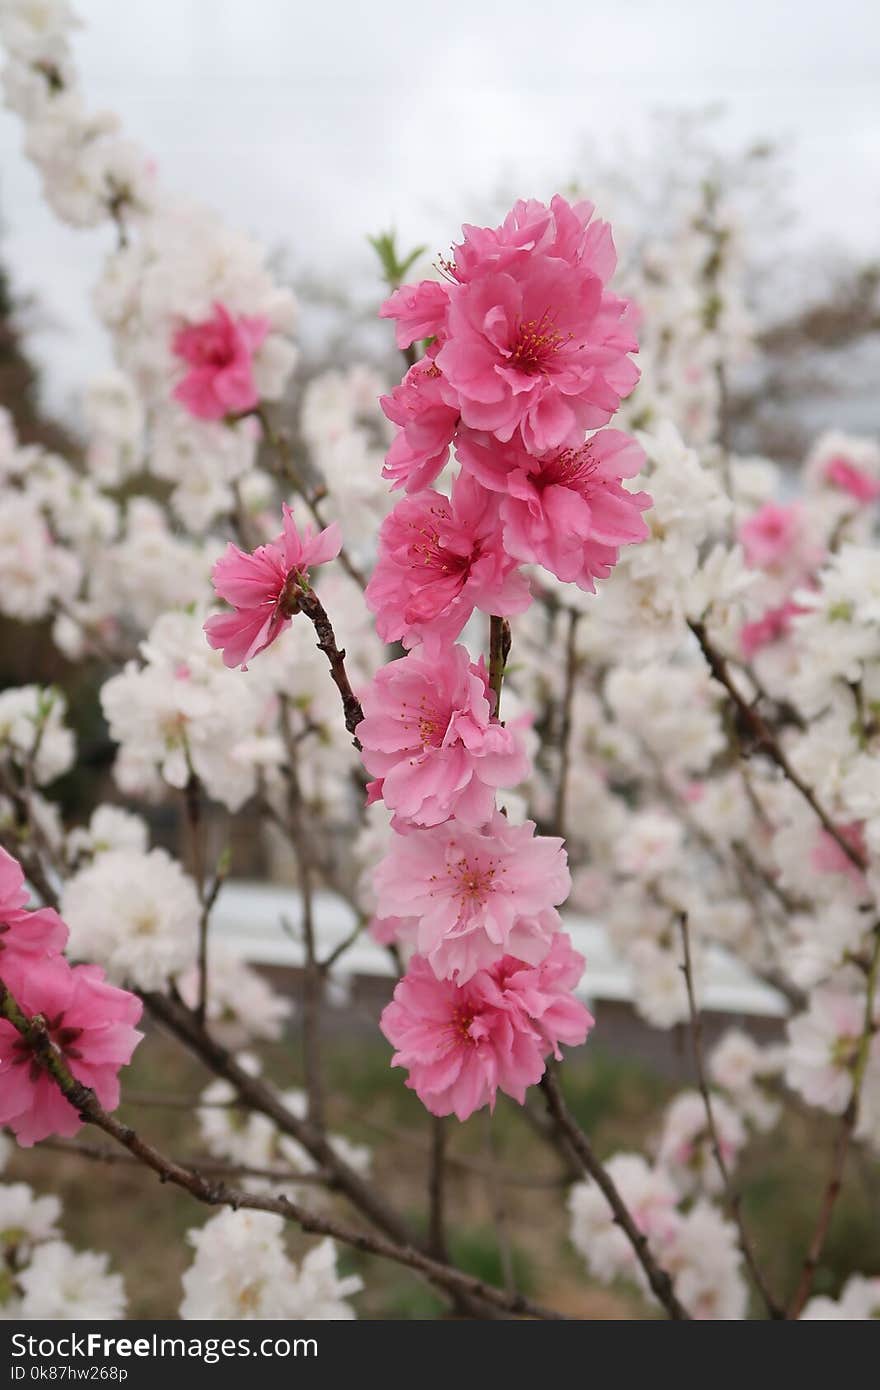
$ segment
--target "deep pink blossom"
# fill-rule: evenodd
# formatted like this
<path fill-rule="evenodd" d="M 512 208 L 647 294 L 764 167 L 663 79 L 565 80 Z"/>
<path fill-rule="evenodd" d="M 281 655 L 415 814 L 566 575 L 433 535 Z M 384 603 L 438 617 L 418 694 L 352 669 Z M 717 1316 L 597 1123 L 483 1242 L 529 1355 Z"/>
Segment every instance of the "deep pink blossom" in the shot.
<path fill-rule="evenodd" d="M 450 500 L 431 489 L 412 494 L 400 501 L 379 528 L 379 558 L 365 594 L 368 605 L 375 614 L 378 634 L 386 642 L 401 640 L 409 648 L 430 637 L 452 642 L 476 608 L 489 614 L 509 615 L 524 611 L 531 601 L 528 584 L 503 546 L 498 521 L 498 499 L 462 473 L 456 480 Z"/>
<path fill-rule="evenodd" d="M 342 541 L 339 525 L 335 522 L 316 535 L 309 524 L 299 533 L 290 507 L 283 504 L 283 532 L 272 541 L 247 554 L 230 542 L 212 570 L 212 580 L 216 594 L 232 605 L 235 611 L 211 616 L 204 624 L 207 640 L 212 647 L 223 650 L 223 660 L 227 666 L 245 669 L 249 660 L 272 643 L 289 625 L 292 598 L 288 585 L 308 584 L 310 568 L 334 559 L 340 552 Z"/>
<path fill-rule="evenodd" d="M 880 497 L 880 481 L 864 469 L 859 467 L 843 456 L 838 455 L 829 460 L 824 469 L 824 476 L 832 485 L 849 494 L 860 502 L 870 503 Z"/>
<path fill-rule="evenodd" d="M 486 1104 L 493 1108 L 499 1089 L 523 1105 L 527 1087 L 540 1080 L 549 1051 L 560 1057 L 559 1044 L 580 1045 L 594 1023 L 588 1011 L 571 993 L 581 976 L 584 963 L 564 933 L 556 933 L 545 960 L 537 968 L 506 954 L 489 969 L 477 971 L 464 985 L 437 979 L 427 959 L 415 956 L 381 1018 L 381 1030 L 396 1049 L 392 1063 L 409 1071 L 407 1082 L 431 1113 L 440 1116 L 454 1113 L 461 1122 Z"/>
<path fill-rule="evenodd" d="M 615 428 L 598 431 L 579 447 L 553 451 L 538 458 L 528 453 L 517 438 L 503 445 L 490 434 L 464 433 L 458 441 L 458 455 L 465 469 L 485 487 L 501 495 L 500 510 L 505 550 L 520 561 L 540 563 L 564 582 L 576 582 L 581 589 L 594 591 L 596 579 L 607 578 L 618 558 L 620 546 L 646 539 L 649 531 L 641 513 L 651 505 L 649 494 L 629 492 L 620 482 L 639 473 L 644 465 L 644 451 L 634 439 Z"/>
<path fill-rule="evenodd" d="M 4 849 L 0 848 L 0 976 L 13 994 L 17 992 L 23 979 L 42 957 L 57 955 L 64 950 L 68 937 L 68 929 L 55 910 L 50 908 L 27 909 L 28 895 L 21 866 Z"/>
<path fill-rule="evenodd" d="M 805 571 L 808 567 L 808 558 L 815 558 L 805 532 L 805 512 L 802 504 L 798 502 L 783 505 L 768 501 L 741 524 L 738 535 L 749 568 L 771 571 L 799 569 Z"/>
<path fill-rule="evenodd" d="M 453 819 L 441 825 L 394 837 L 391 847 L 374 873 L 378 917 L 415 917 L 419 919 L 417 946 L 440 979 L 457 975 L 460 984 L 507 952 L 535 964 L 543 959 L 561 922 L 556 908 L 570 891 L 570 878 L 562 838 L 536 835 L 533 821 L 516 826 L 497 810 L 482 829 L 472 829 Z"/>
<path fill-rule="evenodd" d="M 573 207 L 557 195 L 548 207 L 535 201 L 519 201 L 499 229 L 464 227 L 464 239 L 444 267 L 449 283 L 442 291 L 431 281 L 395 292 L 381 312 L 399 320 L 399 337 L 409 341 L 430 329 L 443 399 L 460 414 L 465 427 L 491 432 L 505 442 L 519 430 L 526 448 L 534 454 L 577 444 L 584 430 L 604 425 L 636 383 L 639 373 L 628 354 L 637 350 L 632 306 L 604 288 L 617 262 L 609 227 L 592 219 L 593 206 L 584 202 Z"/>
<path fill-rule="evenodd" d="M 250 410 L 258 404 L 259 398 L 253 375 L 253 356 L 269 332 L 269 320 L 262 316 L 232 316 L 222 303 L 216 302 L 210 318 L 180 327 L 174 335 L 172 345 L 173 353 L 187 365 L 188 371 L 172 393 L 193 415 L 200 419 L 217 420 L 227 415 Z"/>
<path fill-rule="evenodd" d="M 404 486 L 408 492 L 428 487 L 435 479 L 447 461 L 449 450 L 459 419 L 458 408 L 447 404 L 443 397 L 441 375 L 433 361 L 426 356 L 410 368 L 403 380 L 391 393 L 380 398 L 380 404 L 385 415 L 399 430 L 386 456 L 383 475 L 396 486 Z"/>
<path fill-rule="evenodd" d="M 424 826 L 438 825 L 453 815 L 467 824 L 480 825 L 491 817 L 496 787 L 513 787 L 528 775 L 529 762 L 519 734 L 491 717 L 496 699 L 489 686 L 484 662 L 472 663 L 467 648 L 457 645 L 443 649 L 440 659 L 420 648 L 382 668 L 361 698 L 365 716 L 356 731 L 363 748 L 362 758 L 368 771 L 381 780 L 381 796 L 397 819 Z"/>
<path fill-rule="evenodd" d="M 142 1035 L 135 1028 L 142 1011 L 141 1001 L 135 996 L 106 982 L 102 968 L 94 965 L 70 966 L 63 956 L 39 958 L 16 987 L 15 998 L 26 1016 L 43 1015 L 51 1038 L 72 1074 L 93 1090 L 104 1109 L 114 1110 L 119 1102 L 118 1069 L 128 1063 Z M 0 1124 L 8 1125 L 25 1148 L 50 1135 L 71 1136 L 78 1131 L 82 1123 L 76 1110 L 62 1095 L 55 1081 L 34 1061 L 31 1047 L 8 1021 L 0 1019 Z"/>

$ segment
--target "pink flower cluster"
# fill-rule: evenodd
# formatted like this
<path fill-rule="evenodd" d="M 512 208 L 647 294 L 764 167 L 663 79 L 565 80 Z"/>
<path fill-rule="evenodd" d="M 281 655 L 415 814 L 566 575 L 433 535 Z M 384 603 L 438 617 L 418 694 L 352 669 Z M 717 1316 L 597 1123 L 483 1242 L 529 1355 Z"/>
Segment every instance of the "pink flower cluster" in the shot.
<path fill-rule="evenodd" d="M 621 546 L 642 540 L 648 534 L 642 515 L 651 498 L 621 485 L 640 471 L 644 455 L 636 442 L 616 430 L 602 430 L 639 377 L 629 354 L 637 350 L 633 307 L 605 288 L 617 260 L 608 224 L 594 220 L 591 203 L 571 205 L 557 195 L 549 205 L 520 200 L 498 229 L 464 227 L 464 239 L 443 267 L 446 280 L 399 288 L 382 307 L 382 315 L 396 320 L 399 347 L 425 340 L 426 351 L 381 405 L 398 432 L 386 457 L 385 477 L 409 493 L 382 525 L 378 563 L 366 594 L 381 636 L 409 647 L 434 638 L 454 640 L 474 610 L 505 616 L 522 611 L 531 600 L 519 564 L 535 563 L 588 591 L 611 571 Z M 462 467 L 449 499 L 430 487 L 448 460 L 451 444 Z"/>
<path fill-rule="evenodd" d="M 562 931 L 558 910 L 571 884 L 562 839 L 537 834 L 535 824 L 512 825 L 496 805 L 497 790 L 515 786 L 528 772 L 521 728 L 500 723 L 486 673 L 455 640 L 475 610 L 507 618 L 527 608 L 531 595 L 521 565 L 536 564 L 589 592 L 612 572 L 622 546 L 645 538 L 648 497 L 623 487 L 644 465 L 640 446 L 619 430 L 603 429 L 639 377 L 629 354 L 636 350 L 632 307 L 605 288 L 616 261 L 610 230 L 586 203 L 572 206 L 558 196 L 549 205 L 522 200 L 496 229 L 467 227 L 441 282 L 430 281 L 396 290 L 380 312 L 396 321 L 399 347 L 425 340 L 425 352 L 381 406 L 398 431 L 386 458 L 385 477 L 407 492 L 380 528 L 378 561 L 366 593 L 381 637 L 411 650 L 380 673 L 364 698 L 365 718 L 358 728 L 373 801 L 381 797 L 392 812 L 393 846 L 375 872 L 377 938 L 412 943 L 417 951 L 381 1023 L 421 1100 L 434 1113 L 465 1117 L 503 1091 L 520 1101 L 560 1043 L 582 1043 L 593 1020 L 572 994 L 584 966 Z M 461 466 L 448 495 L 432 488 L 452 447 Z"/>
<path fill-rule="evenodd" d="M 142 1035 L 135 1028 L 143 1010 L 140 999 L 106 982 L 102 968 L 94 965 L 71 966 L 63 954 L 69 931 L 53 909 L 28 909 L 23 873 L 17 861 L 0 848 L 0 981 L 28 1017 L 42 1016 L 51 1040 L 74 1077 L 93 1090 L 104 1109 L 113 1110 L 119 1103 L 118 1069 L 128 1063 Z M 71 1136 L 82 1126 L 79 1115 L 33 1056 L 30 1046 L 9 1021 L 0 1018 L 0 1124 L 9 1126 L 22 1146 L 28 1147 L 52 1134 Z"/>

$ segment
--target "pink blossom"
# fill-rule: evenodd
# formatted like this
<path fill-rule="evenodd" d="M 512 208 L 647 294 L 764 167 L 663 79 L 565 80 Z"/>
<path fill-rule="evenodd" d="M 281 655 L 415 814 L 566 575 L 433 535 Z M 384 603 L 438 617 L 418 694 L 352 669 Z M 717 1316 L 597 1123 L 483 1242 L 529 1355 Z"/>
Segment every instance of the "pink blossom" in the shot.
<path fill-rule="evenodd" d="M 93 1090 L 104 1109 L 113 1110 L 119 1103 L 118 1069 L 129 1061 L 142 1035 L 134 1027 L 141 1015 L 142 1003 L 132 994 L 106 982 L 102 968 L 91 964 L 71 967 L 61 955 L 36 961 L 15 990 L 16 1001 L 27 1016 L 43 1015 L 51 1038 L 74 1077 Z M 63 1097 L 54 1080 L 35 1062 L 29 1045 L 9 1022 L 0 1019 L 0 1124 L 8 1124 L 24 1148 L 52 1134 L 70 1136 L 79 1130 L 82 1123 L 75 1108 Z"/>
<path fill-rule="evenodd" d="M 447 286 L 439 282 L 426 280 L 416 285 L 406 285 L 396 290 L 380 308 L 379 317 L 396 319 L 396 341 L 399 348 L 405 351 L 414 341 L 434 338 L 442 329 L 448 306 L 449 292 Z"/>
<path fill-rule="evenodd" d="M 487 1104 L 493 1109 L 499 1089 L 523 1105 L 527 1087 L 541 1079 L 548 1051 L 559 1057 L 559 1042 L 574 1046 L 583 1043 L 594 1021 L 584 1006 L 570 994 L 583 972 L 584 959 L 573 951 L 566 935 L 557 932 L 544 963 L 536 968 L 507 955 L 463 984 L 438 980 L 424 957 L 415 956 L 382 1016 L 380 1028 L 396 1050 L 391 1064 L 408 1068 L 407 1087 L 416 1091 L 426 1108 L 435 1116 L 454 1114 L 462 1121 Z"/>
<path fill-rule="evenodd" d="M 383 474 L 396 487 L 403 485 L 408 492 L 425 488 L 432 483 L 447 461 L 449 450 L 459 419 L 458 408 L 447 404 L 443 398 L 440 372 L 429 358 L 423 358 L 408 371 L 402 382 L 391 393 L 380 398 L 382 410 L 390 421 L 399 426 L 399 430 L 386 456 Z"/>
<path fill-rule="evenodd" d="M 644 540 L 649 533 L 641 513 L 652 504 L 647 493 L 632 493 L 621 486 L 621 480 L 638 474 L 644 464 L 644 452 L 635 440 L 618 430 L 601 430 L 577 448 L 557 449 L 537 458 L 528 453 L 517 438 L 501 445 L 492 435 L 463 433 L 456 448 L 463 465 L 483 486 L 501 495 L 500 512 L 505 550 L 517 560 L 540 563 L 564 582 L 575 582 L 582 590 L 595 591 L 595 579 L 607 578 L 618 558 L 620 546 Z"/>
<path fill-rule="evenodd" d="M 308 584 L 310 568 L 334 559 L 340 552 L 342 541 L 339 525 L 335 522 L 316 535 L 308 523 L 300 536 L 290 507 L 283 504 L 283 532 L 278 537 L 249 554 L 230 543 L 213 568 L 212 579 L 216 594 L 232 605 L 235 611 L 211 616 L 204 624 L 207 640 L 212 647 L 223 650 L 223 660 L 227 666 L 246 669 L 248 660 L 267 647 L 289 626 L 295 606 L 295 587 Z"/>
<path fill-rule="evenodd" d="M 816 831 L 816 838 L 810 854 L 811 865 L 818 872 L 828 874 L 834 873 L 847 875 L 858 891 L 866 887 L 864 874 L 844 851 L 832 835 L 823 828 Z M 863 822 L 856 821 L 836 827 L 842 839 L 866 859 L 867 853 Z"/>
<path fill-rule="evenodd" d="M 378 634 L 386 642 L 401 640 L 409 648 L 429 637 L 453 641 L 476 608 L 486 613 L 509 615 L 524 611 L 531 601 L 528 584 L 503 547 L 498 522 L 498 500 L 465 475 L 457 477 L 450 500 L 431 489 L 415 493 L 400 501 L 379 528 L 379 559 L 366 591 L 367 604 L 375 614 Z"/>
<path fill-rule="evenodd" d="M 374 941 L 381 945 L 387 945 L 404 943 L 412 945 L 417 935 L 418 919 L 412 918 L 386 917 L 385 918 L 375 917 L 370 920 L 368 930 Z"/>
<path fill-rule="evenodd" d="M 768 502 L 740 525 L 739 536 L 747 564 L 754 569 L 779 570 L 798 563 L 804 544 L 804 510 L 802 504 L 796 502 L 786 505 Z"/>
<path fill-rule="evenodd" d="M 540 453 L 575 443 L 584 430 L 605 424 L 638 380 L 638 372 L 627 354 L 637 350 L 629 304 L 604 289 L 616 260 L 609 229 L 599 222 L 590 227 L 592 204 L 572 206 L 557 195 L 548 208 L 536 202 L 518 202 L 500 229 L 465 228 L 465 239 L 446 268 L 451 278 L 445 322 L 439 330 L 436 363 L 443 375 L 448 403 L 458 407 L 466 427 L 489 431 L 506 442 L 518 429 L 529 452 Z"/>
<path fill-rule="evenodd" d="M 439 978 L 450 978 L 456 973 L 461 984 L 508 952 L 535 965 L 544 958 L 560 921 L 556 906 L 565 900 L 571 885 L 562 838 L 536 835 L 533 821 L 516 827 L 497 810 L 482 829 L 472 829 L 453 819 L 434 827 L 396 836 L 387 854 L 374 871 L 374 885 L 377 897 L 377 917 L 417 917 L 419 921 L 417 946 Z"/>
<path fill-rule="evenodd" d="M 829 460 L 824 470 L 826 480 L 859 501 L 867 503 L 874 501 L 880 496 L 880 480 L 873 477 L 864 469 L 859 467 L 843 456 L 836 456 Z"/>
<path fill-rule="evenodd" d="M 789 601 L 779 606 L 769 609 L 758 619 L 743 625 L 739 633 L 740 646 L 744 656 L 749 659 L 762 649 L 781 640 L 790 633 L 793 616 L 805 610 L 793 601 Z"/>
<path fill-rule="evenodd" d="M 355 731 L 363 747 L 363 760 L 368 771 L 381 780 L 381 797 L 399 819 L 423 826 L 437 825 L 454 815 L 465 823 L 479 825 L 490 819 L 496 787 L 513 787 L 527 776 L 529 765 L 520 736 L 491 717 L 496 697 L 489 686 L 484 663 L 473 664 L 466 648 L 455 644 L 436 656 L 420 648 L 381 669 L 361 699 L 366 716 Z"/>
<path fill-rule="evenodd" d="M 258 404 L 259 396 L 253 377 L 253 356 L 269 333 L 269 320 L 263 316 L 234 318 L 221 302 L 213 305 L 213 317 L 180 327 L 173 337 L 172 350 L 190 369 L 174 389 L 173 395 L 198 419 L 218 420 L 227 415 L 251 410 Z"/>
<path fill-rule="evenodd" d="M 34 967 L 42 957 L 56 955 L 64 950 L 68 937 L 67 927 L 52 908 L 28 909 L 26 905 L 28 896 L 21 867 L 4 849 L 0 848 L 0 975 L 12 993 L 16 994 L 22 980 Z"/>

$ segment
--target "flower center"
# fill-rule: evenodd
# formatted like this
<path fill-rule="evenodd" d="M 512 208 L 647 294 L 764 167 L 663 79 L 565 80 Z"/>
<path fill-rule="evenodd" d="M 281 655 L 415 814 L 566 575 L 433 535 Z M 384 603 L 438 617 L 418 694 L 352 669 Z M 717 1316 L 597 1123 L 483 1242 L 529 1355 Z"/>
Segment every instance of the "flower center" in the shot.
<path fill-rule="evenodd" d="M 563 450 L 553 459 L 542 464 L 541 473 L 534 481 L 545 486 L 556 485 L 569 488 L 573 490 L 583 491 L 596 472 L 598 465 L 591 453 L 590 441 L 577 448 Z"/>
<path fill-rule="evenodd" d="M 452 1029 L 459 1039 L 473 1046 L 476 1041 L 470 1032 L 473 1022 L 473 1013 L 463 1007 L 459 1007 L 454 1011 L 452 1022 Z"/>
<path fill-rule="evenodd" d="M 510 364 L 528 375 L 546 371 L 552 360 L 568 339 L 554 325 L 552 310 L 546 309 L 540 318 L 520 322 L 510 354 Z"/>
<path fill-rule="evenodd" d="M 444 574 L 462 573 L 470 566 L 470 557 L 451 552 L 443 545 L 438 529 L 427 526 L 414 528 L 419 538 L 411 544 L 410 550 L 415 562 Z"/>
<path fill-rule="evenodd" d="M 492 860 L 486 865 L 472 863 L 468 858 L 463 858 L 450 868 L 450 872 L 457 878 L 457 885 L 454 895 L 462 904 L 473 905 L 485 903 L 494 889 L 496 873 L 496 866 Z"/>

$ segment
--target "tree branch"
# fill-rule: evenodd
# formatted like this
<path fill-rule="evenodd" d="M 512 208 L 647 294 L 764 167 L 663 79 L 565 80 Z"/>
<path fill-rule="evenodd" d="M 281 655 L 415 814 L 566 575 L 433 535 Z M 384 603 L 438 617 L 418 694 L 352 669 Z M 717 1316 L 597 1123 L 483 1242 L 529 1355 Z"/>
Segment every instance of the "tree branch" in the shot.
<path fill-rule="evenodd" d="M 771 1293 L 756 1258 L 741 1210 L 741 1194 L 735 1189 L 724 1157 L 716 1122 L 710 1089 L 706 1077 L 702 1029 L 702 1016 L 696 1002 L 690 945 L 689 921 L 686 913 L 680 913 L 679 920 L 683 950 L 683 962 L 682 969 L 685 979 L 690 1017 L 692 1042 L 698 1087 L 703 1101 L 712 1150 L 723 1182 L 725 1202 L 737 1228 L 740 1249 L 769 1315 L 773 1319 L 784 1319 L 784 1310 Z"/>
<path fill-rule="evenodd" d="M 859 849 L 848 841 L 819 802 L 814 792 L 794 769 L 772 730 L 756 707 L 743 696 L 733 680 L 725 657 L 713 646 L 703 622 L 691 621 L 689 625 L 699 644 L 705 659 L 715 679 L 726 689 L 738 712 L 754 736 L 759 747 L 780 769 L 786 778 L 798 791 L 811 808 L 826 831 L 851 863 L 864 874 L 867 868 L 866 858 Z"/>
<path fill-rule="evenodd" d="M 651 1289 L 672 1320 L 690 1320 L 690 1315 L 677 1298 L 670 1275 L 657 1262 L 644 1235 L 639 1229 L 608 1171 L 596 1156 L 589 1141 L 568 1110 L 559 1087 L 554 1069 L 549 1064 L 540 1084 L 544 1092 L 550 1115 L 576 1154 L 584 1170 L 597 1184 L 611 1207 L 615 1222 L 627 1237 L 646 1276 Z"/>

